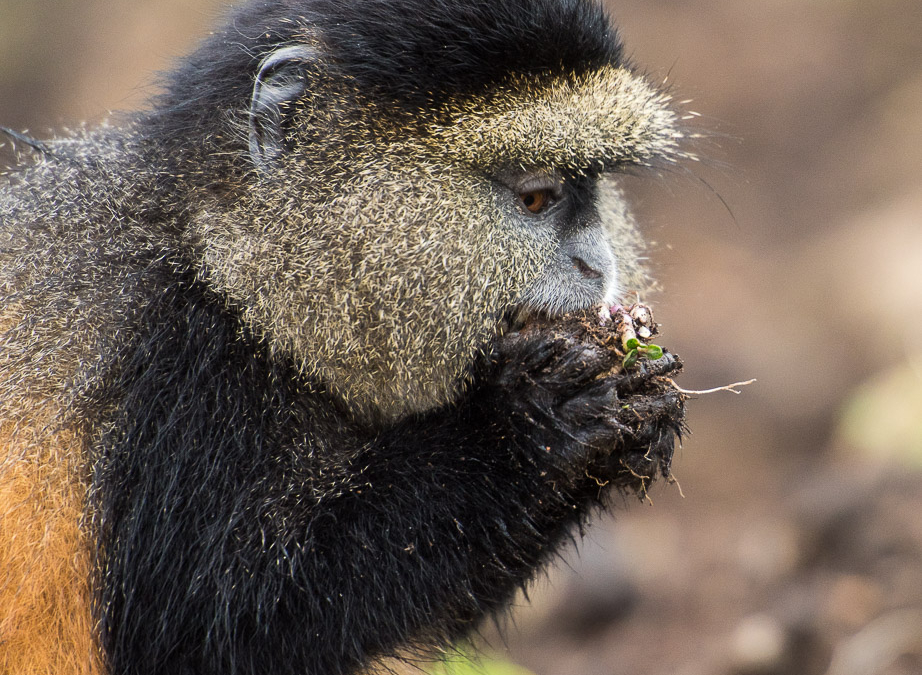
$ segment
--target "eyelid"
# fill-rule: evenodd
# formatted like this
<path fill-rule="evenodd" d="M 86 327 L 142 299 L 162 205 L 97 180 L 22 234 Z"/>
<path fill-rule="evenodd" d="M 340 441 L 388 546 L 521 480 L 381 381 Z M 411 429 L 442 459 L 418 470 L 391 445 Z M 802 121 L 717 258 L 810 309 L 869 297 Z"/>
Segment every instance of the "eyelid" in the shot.
<path fill-rule="evenodd" d="M 542 191 L 548 191 L 556 202 L 563 198 L 564 182 L 561 177 L 553 176 L 530 176 L 517 183 L 514 189 L 519 194 Z"/>

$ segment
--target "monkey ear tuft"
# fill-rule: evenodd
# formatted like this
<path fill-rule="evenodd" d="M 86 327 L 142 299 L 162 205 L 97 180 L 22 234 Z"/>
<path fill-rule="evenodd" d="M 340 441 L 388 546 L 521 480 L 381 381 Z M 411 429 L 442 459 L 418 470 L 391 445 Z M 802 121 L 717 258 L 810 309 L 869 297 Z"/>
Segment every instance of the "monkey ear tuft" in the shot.
<path fill-rule="evenodd" d="M 305 45 L 296 45 L 280 48 L 268 54 L 262 61 L 254 85 L 249 114 L 249 154 L 256 167 L 261 170 L 270 167 L 285 151 L 285 123 L 291 112 L 290 106 L 304 93 L 308 80 L 305 66 L 316 61 L 319 55 L 316 50 Z"/>

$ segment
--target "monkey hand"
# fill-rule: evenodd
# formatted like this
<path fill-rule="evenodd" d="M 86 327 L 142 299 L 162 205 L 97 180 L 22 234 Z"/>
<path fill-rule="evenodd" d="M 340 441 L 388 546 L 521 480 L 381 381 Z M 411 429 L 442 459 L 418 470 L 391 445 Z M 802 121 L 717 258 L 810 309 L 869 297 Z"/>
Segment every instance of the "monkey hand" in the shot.
<path fill-rule="evenodd" d="M 630 367 L 624 367 L 624 353 L 612 345 L 621 343 L 611 329 L 600 329 L 589 312 L 549 322 L 538 322 L 499 337 L 492 343 L 490 352 L 492 400 L 503 409 L 515 437 L 575 479 L 579 476 L 592 478 L 601 485 L 613 483 L 619 487 L 641 490 L 658 474 L 668 476 L 675 442 L 683 427 L 685 398 L 668 379 L 682 368 L 679 358 L 665 350 L 658 360 L 639 360 Z"/>

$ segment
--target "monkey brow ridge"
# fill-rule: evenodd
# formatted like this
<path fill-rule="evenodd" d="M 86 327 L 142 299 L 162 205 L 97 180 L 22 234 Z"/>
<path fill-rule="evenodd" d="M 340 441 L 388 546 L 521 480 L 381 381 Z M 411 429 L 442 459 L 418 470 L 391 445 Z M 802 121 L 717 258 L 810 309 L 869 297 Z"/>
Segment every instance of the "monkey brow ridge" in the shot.
<path fill-rule="evenodd" d="M 475 164 L 559 168 L 578 172 L 611 170 L 620 165 L 649 165 L 675 162 L 685 157 L 680 146 L 685 136 L 671 107 L 672 97 L 624 67 L 609 66 L 584 74 L 570 74 L 542 80 L 517 76 L 487 94 L 450 101 L 445 108 L 441 123 L 432 125 L 429 130 L 432 136 L 462 155 L 458 158 Z"/>

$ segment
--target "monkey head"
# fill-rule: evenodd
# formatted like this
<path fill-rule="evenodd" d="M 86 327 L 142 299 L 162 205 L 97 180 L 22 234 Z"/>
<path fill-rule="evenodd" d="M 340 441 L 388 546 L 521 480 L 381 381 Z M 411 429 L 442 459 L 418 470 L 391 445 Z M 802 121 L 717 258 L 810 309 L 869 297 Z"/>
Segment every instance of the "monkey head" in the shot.
<path fill-rule="evenodd" d="M 499 319 L 508 312 L 556 314 L 618 299 L 624 291 L 645 288 L 640 241 L 618 186 L 608 177 L 622 168 L 674 162 L 683 135 L 667 96 L 621 62 L 618 42 L 601 8 L 591 3 L 563 3 L 563 11 L 591 13 L 594 29 L 608 33 L 587 59 L 562 47 L 513 60 L 515 68 L 493 73 L 489 61 L 494 44 L 430 45 L 435 28 L 421 22 L 395 46 L 351 21 L 347 40 L 334 34 L 343 27 L 327 15 L 292 22 L 285 37 L 273 36 L 254 59 L 249 104 L 229 122 L 245 146 L 250 168 L 236 191 L 199 205 L 190 235 L 199 253 L 204 280 L 224 293 L 273 349 L 294 359 L 303 372 L 322 381 L 361 415 L 386 420 L 433 408 L 454 398 L 479 347 L 495 333 Z M 404 62 L 405 55 L 431 48 L 435 52 L 421 62 Z M 379 63 L 380 71 L 369 70 L 369 60 Z M 499 11 L 475 4 L 478 12 Z"/>

